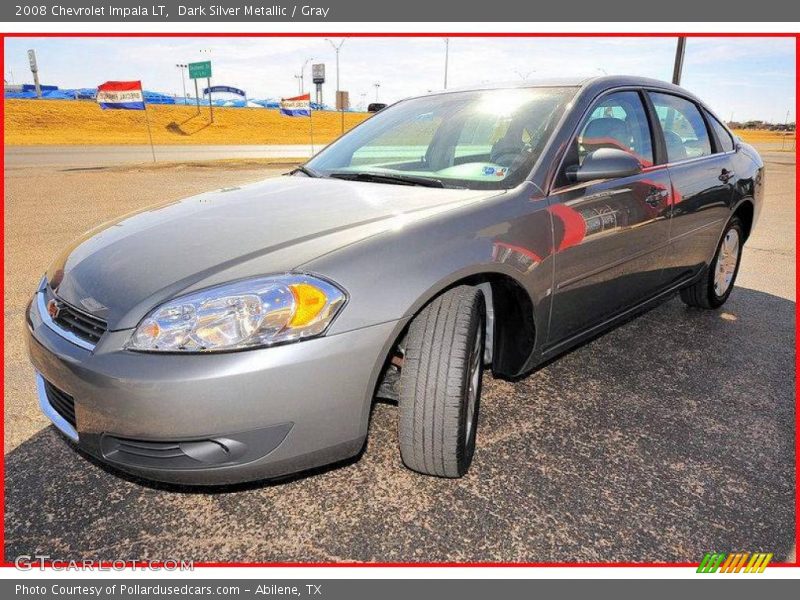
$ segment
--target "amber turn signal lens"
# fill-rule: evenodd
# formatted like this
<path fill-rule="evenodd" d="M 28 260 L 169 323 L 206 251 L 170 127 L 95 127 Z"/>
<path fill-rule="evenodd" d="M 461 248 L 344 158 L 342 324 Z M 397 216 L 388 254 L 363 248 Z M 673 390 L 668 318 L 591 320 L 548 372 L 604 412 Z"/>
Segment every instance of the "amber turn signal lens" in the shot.
<path fill-rule="evenodd" d="M 289 323 L 289 327 L 299 327 L 304 326 L 310 323 L 319 315 L 326 305 L 327 298 L 323 291 L 312 285 L 307 283 L 297 283 L 288 285 L 295 299 L 295 311 L 293 316 Z"/>
<path fill-rule="evenodd" d="M 141 335 L 145 337 L 154 339 L 158 337 L 160 333 L 160 327 L 155 321 L 151 321 L 144 324 L 140 329 Z"/>

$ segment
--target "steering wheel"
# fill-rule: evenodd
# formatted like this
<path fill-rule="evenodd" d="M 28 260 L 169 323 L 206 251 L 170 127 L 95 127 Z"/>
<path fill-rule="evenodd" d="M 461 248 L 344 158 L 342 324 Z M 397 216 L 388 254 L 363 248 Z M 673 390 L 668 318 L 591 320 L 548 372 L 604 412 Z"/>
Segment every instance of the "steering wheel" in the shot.
<path fill-rule="evenodd" d="M 530 144 L 522 143 L 518 145 L 504 145 L 491 151 L 490 157 L 490 161 L 505 167 L 509 167 L 513 165 L 515 161 L 531 150 Z M 511 158 L 505 162 L 504 157 Z"/>

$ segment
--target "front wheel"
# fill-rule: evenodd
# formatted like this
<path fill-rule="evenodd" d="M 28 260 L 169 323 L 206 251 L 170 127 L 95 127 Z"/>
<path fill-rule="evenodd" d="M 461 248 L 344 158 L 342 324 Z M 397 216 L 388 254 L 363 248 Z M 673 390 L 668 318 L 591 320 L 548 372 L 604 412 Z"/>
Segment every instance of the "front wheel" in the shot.
<path fill-rule="evenodd" d="M 449 478 L 461 477 L 467 472 L 474 454 L 483 368 L 485 316 L 483 293 L 474 287 L 461 286 L 450 290 L 435 299 L 416 316 L 409 327 L 400 378 L 399 423 L 399 436 L 401 457 L 406 466 L 420 473 Z"/>
<path fill-rule="evenodd" d="M 738 273 L 744 239 L 742 221 L 735 215 L 728 223 L 724 232 L 713 261 L 702 278 L 694 284 L 680 291 L 681 298 L 688 306 L 710 309 L 716 309 L 723 305 L 730 295 Z"/>

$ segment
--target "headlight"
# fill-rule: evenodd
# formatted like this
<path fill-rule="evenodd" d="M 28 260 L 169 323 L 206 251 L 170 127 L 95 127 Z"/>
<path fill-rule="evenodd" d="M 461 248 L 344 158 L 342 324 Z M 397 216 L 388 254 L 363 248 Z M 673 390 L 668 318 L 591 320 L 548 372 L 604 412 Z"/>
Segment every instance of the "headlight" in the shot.
<path fill-rule="evenodd" d="M 265 346 L 316 336 L 324 332 L 344 303 L 345 293 L 332 284 L 309 275 L 289 274 L 241 281 L 210 288 L 178 298 L 160 306 L 141 321 L 127 346 L 130 350 L 173 352 L 177 351 L 196 352 L 221 351 Z"/>

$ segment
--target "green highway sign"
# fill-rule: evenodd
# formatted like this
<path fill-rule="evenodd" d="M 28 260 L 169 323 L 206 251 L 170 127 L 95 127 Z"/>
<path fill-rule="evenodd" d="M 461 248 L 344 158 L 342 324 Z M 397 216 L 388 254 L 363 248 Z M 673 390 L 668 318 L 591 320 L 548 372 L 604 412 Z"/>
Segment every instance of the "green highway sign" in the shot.
<path fill-rule="evenodd" d="M 188 63 L 188 70 L 190 79 L 211 78 L 211 61 L 203 61 L 205 62 Z"/>

